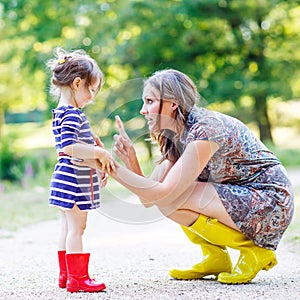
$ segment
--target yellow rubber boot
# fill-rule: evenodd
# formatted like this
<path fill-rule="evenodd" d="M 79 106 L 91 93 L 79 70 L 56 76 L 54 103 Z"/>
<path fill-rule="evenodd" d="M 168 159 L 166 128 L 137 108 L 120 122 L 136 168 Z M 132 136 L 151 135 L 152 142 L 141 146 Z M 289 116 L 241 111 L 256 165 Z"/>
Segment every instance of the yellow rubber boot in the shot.
<path fill-rule="evenodd" d="M 221 223 L 216 219 L 211 219 L 204 216 L 200 215 L 197 221 L 191 226 L 187 228 L 198 234 L 212 244 L 223 246 L 227 246 L 234 249 L 240 250 L 240 255 L 237 263 L 232 273 L 228 272 L 221 272 L 218 276 L 218 281 L 222 283 L 231 284 L 239 284 L 248 282 L 254 278 L 260 270 L 268 270 L 277 264 L 277 260 L 274 251 L 259 247 L 250 240 L 243 234 Z"/>
<path fill-rule="evenodd" d="M 201 246 L 203 258 L 200 263 L 196 264 L 190 269 L 182 270 L 178 269 L 174 269 L 169 271 L 169 275 L 175 279 L 186 280 L 199 279 L 209 275 L 213 275 L 218 276 L 219 273 L 224 272 L 231 272 L 232 268 L 231 260 L 225 247 L 221 246 L 214 245 L 208 242 L 196 234 L 191 231 L 185 226 L 181 226 L 184 232 L 189 239 L 194 243 Z"/>

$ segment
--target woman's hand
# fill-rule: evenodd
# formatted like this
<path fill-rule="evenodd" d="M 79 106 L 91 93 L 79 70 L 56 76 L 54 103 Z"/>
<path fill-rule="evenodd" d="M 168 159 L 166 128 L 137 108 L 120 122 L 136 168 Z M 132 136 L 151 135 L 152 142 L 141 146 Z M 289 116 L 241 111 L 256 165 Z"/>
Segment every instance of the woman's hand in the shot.
<path fill-rule="evenodd" d="M 123 122 L 121 120 L 119 116 L 116 116 L 115 118 L 119 132 L 119 134 L 115 134 L 114 137 L 115 143 L 113 149 L 113 150 L 118 157 L 128 166 L 130 163 L 130 156 L 132 151 L 134 150 L 133 145 L 131 140 L 127 134 L 124 128 Z"/>
<path fill-rule="evenodd" d="M 75 158 L 71 158 L 72 164 L 79 166 L 86 166 L 96 170 L 97 175 L 100 180 L 100 186 L 101 188 L 106 186 L 108 179 L 108 175 L 107 173 L 102 171 L 102 164 L 98 161 L 100 160 L 92 159 L 88 159 L 84 160 Z"/>
<path fill-rule="evenodd" d="M 115 144 L 114 145 L 113 150 L 118 157 L 124 162 L 127 168 L 133 171 L 133 172 L 142 176 L 144 176 L 136 155 L 135 149 L 131 140 L 127 134 L 124 128 L 123 122 L 121 120 L 119 116 L 115 117 L 119 132 L 119 134 L 114 135 Z"/>
<path fill-rule="evenodd" d="M 96 169 L 96 174 L 97 172 L 98 177 L 100 180 L 100 188 L 102 188 L 106 186 L 107 184 L 108 178 L 108 174 L 98 169 Z"/>

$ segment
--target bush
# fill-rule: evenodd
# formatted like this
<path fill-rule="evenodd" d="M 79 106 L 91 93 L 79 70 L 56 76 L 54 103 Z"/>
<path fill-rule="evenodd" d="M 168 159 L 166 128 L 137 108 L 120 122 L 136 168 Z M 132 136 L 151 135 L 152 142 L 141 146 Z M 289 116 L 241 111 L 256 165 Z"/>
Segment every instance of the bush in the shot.
<path fill-rule="evenodd" d="M 274 153 L 280 160 L 285 167 L 291 167 L 300 166 L 300 151 L 299 149 L 287 148 L 277 146 L 270 144 L 267 145 L 270 150 L 274 152 Z"/>
<path fill-rule="evenodd" d="M 4 181 L 14 183 L 21 183 L 22 186 L 27 184 L 31 181 L 35 181 L 33 182 L 36 183 L 36 179 L 39 180 L 48 181 L 54 165 L 56 156 L 55 151 L 50 151 L 47 149 L 36 149 L 26 153 L 23 153 L 14 147 L 14 142 L 16 139 L 16 134 L 11 134 L 6 136 L 1 139 L 0 152 L 0 181 Z M 50 155 L 53 152 L 54 158 Z"/>
<path fill-rule="evenodd" d="M 22 175 L 22 172 L 20 172 L 20 167 L 23 163 L 23 159 L 13 147 L 14 143 L 13 141 L 16 139 L 16 135 L 7 135 L 9 136 L 4 136 L 1 138 L 0 151 L 0 180 L 15 181 L 21 180 L 20 179 Z"/>

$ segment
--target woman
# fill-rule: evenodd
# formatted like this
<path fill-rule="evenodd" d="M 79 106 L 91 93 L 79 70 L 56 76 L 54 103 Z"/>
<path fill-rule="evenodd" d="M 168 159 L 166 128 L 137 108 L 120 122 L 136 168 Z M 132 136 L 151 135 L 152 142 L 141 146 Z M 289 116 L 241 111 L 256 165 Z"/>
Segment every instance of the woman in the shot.
<path fill-rule="evenodd" d="M 177 279 L 195 279 L 215 274 L 219 282 L 230 284 L 246 283 L 253 279 L 260 270 L 268 270 L 277 264 L 275 251 L 281 238 L 291 221 L 293 213 L 293 193 L 291 184 L 281 163 L 245 125 L 236 119 L 226 115 L 195 106 L 199 95 L 193 82 L 187 75 L 175 70 L 165 70 L 154 73 L 144 84 L 142 113 L 147 119 L 151 135 L 158 143 L 162 155 L 160 162 L 150 178 L 144 178 L 133 146 L 123 127 L 121 120 L 117 118 L 120 133 L 115 136 L 114 151 L 127 167 L 121 166 L 109 174 L 116 180 L 138 196 L 143 205 L 147 207 L 156 205 L 164 215 L 181 225 L 188 238 L 194 243 L 200 245 L 203 253 L 203 260 L 188 270 L 170 270 L 170 276 Z M 240 255 L 236 265 L 233 269 L 227 247 L 239 250 Z"/>

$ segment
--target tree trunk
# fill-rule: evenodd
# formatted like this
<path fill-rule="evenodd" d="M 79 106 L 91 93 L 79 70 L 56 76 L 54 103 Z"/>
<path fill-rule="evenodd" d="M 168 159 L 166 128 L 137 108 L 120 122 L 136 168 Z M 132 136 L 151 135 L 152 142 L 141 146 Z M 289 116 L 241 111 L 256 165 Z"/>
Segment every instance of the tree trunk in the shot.
<path fill-rule="evenodd" d="M 0 141 L 2 137 L 2 133 L 4 122 L 4 113 L 3 108 L 2 110 L 0 106 Z"/>
<path fill-rule="evenodd" d="M 271 131 L 271 126 L 267 110 L 267 103 L 266 96 L 259 95 L 255 95 L 255 112 L 256 122 L 258 126 L 259 130 L 260 139 L 264 142 L 269 142 L 273 143 L 273 139 Z"/>
<path fill-rule="evenodd" d="M 144 142 L 145 145 L 148 151 L 148 156 L 151 161 L 153 157 L 152 149 L 152 147 L 151 143 L 146 141 L 147 142 Z"/>

